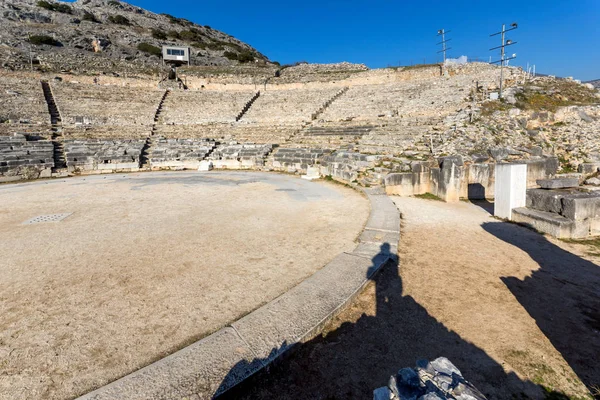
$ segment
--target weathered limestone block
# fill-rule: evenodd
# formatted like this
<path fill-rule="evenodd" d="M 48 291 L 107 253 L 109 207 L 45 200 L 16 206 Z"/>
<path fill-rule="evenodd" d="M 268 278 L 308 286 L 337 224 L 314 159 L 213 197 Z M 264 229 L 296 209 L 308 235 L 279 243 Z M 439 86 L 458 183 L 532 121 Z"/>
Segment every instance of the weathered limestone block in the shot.
<path fill-rule="evenodd" d="M 206 161 L 201 161 L 199 167 L 198 166 L 198 171 L 210 171 L 213 169 L 213 165 L 212 161 L 210 161 L 204 160 Z"/>
<path fill-rule="evenodd" d="M 571 188 L 579 186 L 579 182 L 578 178 L 568 177 L 560 177 L 562 178 L 546 179 L 539 179 L 535 182 L 543 189 L 558 189 Z"/>
<path fill-rule="evenodd" d="M 591 218 L 596 218 L 600 217 L 600 194 L 594 193 L 584 193 L 580 194 L 576 194 L 564 196 L 561 201 L 562 205 L 561 214 L 565 217 L 572 220 L 583 220 Z"/>
<path fill-rule="evenodd" d="M 440 168 L 432 168 L 431 172 L 432 192 L 446 202 L 456 202 L 460 200 L 462 183 L 464 178 L 464 174 L 465 168 L 462 164 L 462 157 L 446 157 L 441 160 L 440 164 Z"/>
<path fill-rule="evenodd" d="M 543 232 L 557 238 L 566 238 L 579 239 L 588 237 L 592 229 L 592 220 L 576 221 L 568 219 L 561 215 L 523 207 L 521 208 L 515 208 L 512 213 L 512 221 L 527 225 L 541 232 Z M 594 220 L 594 227 L 598 226 Z"/>
<path fill-rule="evenodd" d="M 320 168 L 318 167 L 308 167 L 307 169 L 307 173 L 301 177 L 302 179 L 311 180 L 319 179 L 320 177 Z"/>
<path fill-rule="evenodd" d="M 564 193 L 557 191 L 541 189 L 529 189 L 527 192 L 527 197 L 526 206 L 529 208 L 541 211 L 550 212 L 560 214 L 562 209 L 562 198 Z"/>
<path fill-rule="evenodd" d="M 578 166 L 578 172 L 586 176 L 592 175 L 596 173 L 600 170 L 600 163 L 583 163 Z"/>
<path fill-rule="evenodd" d="M 423 194 L 431 191 L 431 170 L 428 168 L 422 172 L 392 173 L 387 175 L 384 181 L 387 195 L 412 196 L 419 194 Z"/>

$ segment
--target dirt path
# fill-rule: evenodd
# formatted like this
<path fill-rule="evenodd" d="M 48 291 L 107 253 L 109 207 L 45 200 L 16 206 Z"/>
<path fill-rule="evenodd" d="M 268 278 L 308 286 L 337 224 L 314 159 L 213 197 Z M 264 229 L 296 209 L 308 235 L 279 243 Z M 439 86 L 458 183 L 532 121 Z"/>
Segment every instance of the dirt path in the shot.
<path fill-rule="evenodd" d="M 452 204 L 408 198 L 395 197 L 395 201 L 403 215 L 403 226 L 400 247 L 400 265 L 388 264 L 353 304 L 326 327 L 326 334 L 301 345 L 295 353 L 266 372 L 260 374 L 227 397 L 257 398 L 330 399 L 371 398 L 373 388 L 385 385 L 390 376 L 403 366 L 414 366 L 416 359 L 445 356 L 452 360 L 475 385 L 491 399 L 546 398 L 546 391 L 561 391 L 577 398 L 585 398 L 587 391 L 582 382 L 591 387 L 600 383 L 600 367 L 597 362 L 600 351 L 600 268 L 593 257 L 586 254 L 586 246 L 553 240 L 516 225 L 497 221 L 480 207 L 466 203 Z M 567 398 L 555 392 L 553 399 Z"/>

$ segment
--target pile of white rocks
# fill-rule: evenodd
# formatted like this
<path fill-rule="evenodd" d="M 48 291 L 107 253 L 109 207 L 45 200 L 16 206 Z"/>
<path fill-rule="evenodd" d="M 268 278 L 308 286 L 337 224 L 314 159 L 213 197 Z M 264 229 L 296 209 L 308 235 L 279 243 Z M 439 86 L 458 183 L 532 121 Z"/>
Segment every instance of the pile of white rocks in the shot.
<path fill-rule="evenodd" d="M 485 396 L 478 391 L 474 386 L 464 379 L 459 369 L 446 358 L 440 357 L 433 361 L 418 360 L 416 368 L 403 368 L 395 375 L 391 377 L 388 386 L 382 387 L 374 391 L 374 400 L 429 400 L 446 399 L 469 400 L 486 400 Z"/>

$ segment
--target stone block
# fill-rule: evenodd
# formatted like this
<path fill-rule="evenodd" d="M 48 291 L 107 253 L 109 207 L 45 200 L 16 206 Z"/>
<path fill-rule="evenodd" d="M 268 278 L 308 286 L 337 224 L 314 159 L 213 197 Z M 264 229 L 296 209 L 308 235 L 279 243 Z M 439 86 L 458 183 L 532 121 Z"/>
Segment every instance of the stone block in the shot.
<path fill-rule="evenodd" d="M 446 202 L 459 202 L 464 172 L 464 167 L 458 165 L 454 163 L 450 163 L 438 170 L 437 178 L 437 186 L 436 195 Z M 432 170 L 432 178 L 433 176 L 433 168 Z"/>
<path fill-rule="evenodd" d="M 577 187 L 579 186 L 579 182 L 578 178 L 568 177 L 560 177 L 562 178 L 546 179 L 538 179 L 536 182 L 541 188 L 546 189 L 560 189 Z"/>
<path fill-rule="evenodd" d="M 527 170 L 528 164 L 496 164 L 495 171 L 495 198 L 494 215 L 500 218 L 505 218 L 511 220 L 513 209 L 526 206 Z"/>
<path fill-rule="evenodd" d="M 438 160 L 440 169 L 449 169 L 454 165 L 459 166 L 463 166 L 464 162 L 462 156 L 458 155 L 454 156 L 452 156 L 440 157 Z"/>
<path fill-rule="evenodd" d="M 523 207 L 514 209 L 512 213 L 512 221 L 524 224 L 533 228 L 557 238 L 574 238 L 574 234 L 577 230 L 575 226 L 576 222 L 568 219 L 560 215 L 553 213 L 530 209 Z M 582 236 L 581 227 L 578 233 L 580 238 L 586 236 Z"/>
<path fill-rule="evenodd" d="M 319 179 L 320 177 L 320 172 L 319 167 L 309 167 L 308 166 L 306 175 L 302 175 L 302 179 L 310 180 Z"/>
<path fill-rule="evenodd" d="M 572 220 L 584 220 L 590 218 L 597 218 L 600 214 L 600 195 L 593 193 L 589 194 L 585 193 L 586 194 L 564 196 L 561 201 L 562 205 L 561 214 L 565 217 Z"/>
<path fill-rule="evenodd" d="M 583 163 L 578 166 L 578 172 L 586 176 L 595 174 L 596 173 L 600 170 L 600 163 Z"/>
<path fill-rule="evenodd" d="M 562 198 L 565 193 L 560 191 L 540 189 L 529 189 L 526 193 L 526 206 L 529 208 L 541 211 L 550 212 L 560 214 L 562 209 Z"/>
<path fill-rule="evenodd" d="M 431 182 L 429 169 L 427 172 L 417 173 L 418 172 L 396 173 L 387 174 L 384 180 L 387 195 L 412 196 L 418 194 L 422 194 L 430 191 Z"/>
<path fill-rule="evenodd" d="M 219 169 L 241 169 L 241 162 L 236 160 L 213 160 L 214 166 L 214 168 Z"/>
<path fill-rule="evenodd" d="M 211 171 L 213 168 L 213 163 L 210 161 L 201 161 L 199 167 L 198 166 L 198 171 Z"/>

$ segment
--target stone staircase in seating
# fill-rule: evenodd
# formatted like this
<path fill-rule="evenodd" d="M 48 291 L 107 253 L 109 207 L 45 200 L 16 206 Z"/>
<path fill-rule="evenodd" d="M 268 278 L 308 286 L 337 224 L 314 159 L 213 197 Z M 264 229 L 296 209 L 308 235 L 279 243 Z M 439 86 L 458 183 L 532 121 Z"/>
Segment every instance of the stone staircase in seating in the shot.
<path fill-rule="evenodd" d="M 140 168 L 150 168 L 149 162 L 152 152 L 152 147 L 154 143 L 152 138 L 155 134 L 157 129 L 157 125 L 161 115 L 163 108 L 165 102 L 170 92 L 170 89 L 166 89 L 162 96 L 156 109 L 154 117 L 150 135 L 146 139 L 143 147 L 141 153 L 139 160 L 140 164 Z"/>
<path fill-rule="evenodd" d="M 250 108 L 254 102 L 258 99 L 260 95 L 260 91 L 258 91 L 244 106 L 244 107 L 241 111 L 236 117 L 236 122 L 239 121 Z"/>
<path fill-rule="evenodd" d="M 51 86 L 47 81 L 41 81 L 42 90 L 48 107 L 48 111 L 50 115 L 51 123 L 51 138 L 53 146 L 54 167 L 52 172 L 63 173 L 67 167 L 65 152 L 63 141 L 64 138 L 62 132 L 62 118 L 57 104 L 55 100 Z"/>
<path fill-rule="evenodd" d="M 339 98 L 349 90 L 349 87 L 344 87 L 339 91 L 331 98 L 324 103 L 316 112 L 311 115 L 311 118 L 313 121 L 317 119 L 333 102 Z"/>

